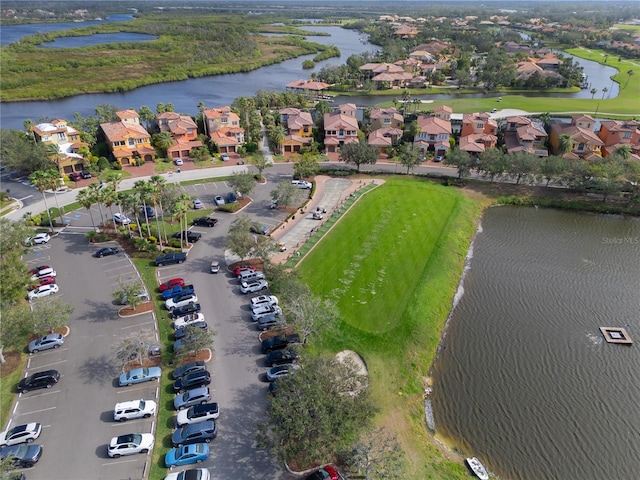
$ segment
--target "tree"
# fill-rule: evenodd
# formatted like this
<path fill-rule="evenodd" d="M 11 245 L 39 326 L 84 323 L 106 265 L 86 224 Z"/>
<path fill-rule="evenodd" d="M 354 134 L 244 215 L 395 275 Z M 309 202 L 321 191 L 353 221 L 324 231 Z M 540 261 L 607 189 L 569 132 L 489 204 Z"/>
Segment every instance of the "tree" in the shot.
<path fill-rule="evenodd" d="M 375 164 L 379 156 L 379 150 L 377 147 L 370 145 L 365 142 L 359 142 L 357 143 L 350 143 L 343 145 L 340 149 L 340 159 L 346 163 L 355 165 L 358 173 L 362 164 Z"/>
<path fill-rule="evenodd" d="M 145 123 L 145 127 L 148 131 L 152 123 L 156 118 L 156 116 L 151 109 L 147 106 L 141 106 L 138 111 L 141 121 L 142 119 Z"/>
<path fill-rule="evenodd" d="M 143 209 L 147 231 L 147 236 L 151 236 L 150 229 L 147 212 L 147 203 L 150 199 L 152 191 L 151 185 L 144 180 L 139 180 L 134 183 L 134 189 L 138 195 L 138 197 L 143 206 Z"/>
<path fill-rule="evenodd" d="M 567 169 L 567 165 L 565 160 L 558 156 L 552 155 L 543 159 L 539 166 L 539 172 L 546 181 L 546 187 L 548 187 L 551 181 L 555 181 L 560 179 L 562 175 Z"/>
<path fill-rule="evenodd" d="M 286 137 L 286 129 L 281 125 L 276 125 L 270 130 L 269 135 L 269 139 L 274 148 L 274 150 L 280 154 L 282 153 L 282 144 Z"/>
<path fill-rule="evenodd" d="M 57 166 L 47 157 L 44 144 L 40 142 L 35 142 L 23 132 L 15 130 L 10 130 L 0 129 L 0 162 L 8 168 L 8 169 L 30 173 L 38 171 L 46 171 Z"/>
<path fill-rule="evenodd" d="M 190 209 L 191 198 L 187 193 L 182 193 L 172 207 L 172 213 L 179 223 L 181 232 L 187 230 L 187 214 Z M 185 235 L 180 235 L 180 240 L 181 248 L 185 247 L 183 244 L 186 239 Z M 184 226 L 182 225 L 184 220 Z"/>
<path fill-rule="evenodd" d="M 145 292 L 145 288 L 143 284 L 139 282 L 127 283 L 119 280 L 119 285 L 120 289 L 112 293 L 112 296 L 117 303 L 121 304 L 128 305 L 135 310 L 143 301 L 141 295 Z"/>
<path fill-rule="evenodd" d="M 315 154 L 309 152 L 305 152 L 301 157 L 299 161 L 294 164 L 294 177 L 298 179 L 303 179 L 315 175 L 319 169 L 319 163 Z"/>
<path fill-rule="evenodd" d="M 401 145 L 399 149 L 399 153 L 400 163 L 407 168 L 406 172 L 408 175 L 412 169 L 416 166 L 420 164 L 421 160 L 421 155 L 422 153 L 419 147 L 412 143 L 406 143 Z"/>
<path fill-rule="evenodd" d="M 367 480 L 389 480 L 402 479 L 404 473 L 403 452 L 395 436 L 381 428 L 368 430 L 355 445 L 351 451 L 342 455 L 343 462 L 348 466 L 354 479 L 356 475 Z"/>
<path fill-rule="evenodd" d="M 283 207 L 287 207 L 296 200 L 302 195 L 300 190 L 290 182 L 285 180 L 278 183 L 275 189 L 271 191 L 271 197 L 274 202 Z"/>
<path fill-rule="evenodd" d="M 60 299 L 45 299 L 34 304 L 30 324 L 30 332 L 39 335 L 51 333 L 55 330 L 68 324 L 69 319 L 75 308 Z"/>
<path fill-rule="evenodd" d="M 92 205 L 95 203 L 94 196 L 91 190 L 87 189 L 82 189 L 78 194 L 76 200 L 82 206 L 86 208 L 90 214 L 91 221 L 92 223 L 93 231 L 96 231 L 95 221 L 94 220 L 91 209 Z"/>
<path fill-rule="evenodd" d="M 182 347 L 175 352 L 175 356 L 178 361 L 182 360 L 193 353 L 197 354 L 200 351 L 208 349 L 213 350 L 213 344 L 216 332 L 209 328 L 205 329 L 195 326 L 187 326 L 183 342 Z"/>
<path fill-rule="evenodd" d="M 624 144 L 617 147 L 615 151 L 615 154 L 619 155 L 622 159 L 626 161 L 630 159 L 632 154 L 632 150 L 629 144 Z"/>
<path fill-rule="evenodd" d="M 295 297 L 288 297 L 288 301 L 284 305 L 284 315 L 288 322 L 302 337 L 304 344 L 310 336 L 331 330 L 338 322 L 340 315 L 335 303 L 329 300 L 323 300 L 310 292 L 305 295 L 299 295 Z"/>
<path fill-rule="evenodd" d="M 623 88 L 623 89 L 627 89 L 626 88 L 631 78 L 634 74 L 635 73 L 633 69 L 631 69 L 626 72 L 628 77 Z"/>
<path fill-rule="evenodd" d="M 558 148 L 558 152 L 561 156 L 565 154 L 570 153 L 573 149 L 573 140 L 570 134 L 560 134 Z"/>
<path fill-rule="evenodd" d="M 261 154 L 253 154 L 250 159 L 250 163 L 258 169 L 259 175 L 259 180 L 263 179 L 262 178 L 262 171 L 274 164 L 265 156 Z"/>
<path fill-rule="evenodd" d="M 532 179 L 534 174 L 538 169 L 541 160 L 533 154 L 521 151 L 509 155 L 508 157 L 509 165 L 506 172 L 512 177 L 516 179 L 516 184 L 519 184 L 522 179 L 526 181 Z"/>
<path fill-rule="evenodd" d="M 160 175 L 152 175 L 149 181 L 154 188 L 153 193 L 154 205 L 156 201 L 159 206 L 156 217 L 160 216 L 165 240 L 165 243 L 167 243 L 167 237 L 164 219 L 163 197 L 167 187 L 167 183 L 165 178 Z M 159 236 L 160 246 L 162 249 L 162 242 Z"/>
<path fill-rule="evenodd" d="M 0 218 L 0 293 L 0 307 L 4 313 L 6 309 L 17 303 L 21 303 L 25 295 L 24 286 L 28 284 L 30 276 L 27 272 L 25 264 L 21 258 L 24 249 L 23 242 L 28 235 L 32 233 L 32 229 L 27 226 L 24 221 L 11 222 L 5 218 Z M 0 323 L 7 322 L 6 316 Z"/>
<path fill-rule="evenodd" d="M 250 229 L 252 221 L 247 215 L 241 215 L 230 225 L 226 241 L 226 246 L 231 252 L 240 257 L 242 261 L 247 257 L 256 245 L 256 236 L 250 232 Z"/>
<path fill-rule="evenodd" d="M 168 150 L 173 146 L 174 142 L 173 138 L 170 132 L 161 132 L 154 135 L 153 140 L 154 146 L 159 149 L 164 153 L 165 158 L 168 158 Z"/>
<path fill-rule="evenodd" d="M 489 148 L 480 154 L 480 169 L 485 177 L 489 177 L 492 183 L 496 177 L 499 178 L 507 171 L 509 164 L 506 155 L 500 150 L 496 148 Z"/>
<path fill-rule="evenodd" d="M 274 395 L 269 398 L 266 422 L 259 427 L 259 443 L 269 447 L 283 461 L 295 459 L 302 465 L 314 464 L 320 459 L 331 458 L 348 448 L 351 440 L 362 428 L 367 426 L 376 411 L 366 388 L 354 395 L 350 395 L 354 382 L 361 384 L 358 373 L 351 365 L 332 359 L 309 357 L 304 366 L 293 374 L 278 380 Z"/>
<path fill-rule="evenodd" d="M 590 92 L 592 95 L 592 100 L 597 92 L 597 89 L 596 88 L 592 88 L 590 91 Z"/>
<path fill-rule="evenodd" d="M 605 96 L 608 91 L 608 88 L 607 87 L 603 87 L 602 90 L 602 98 L 603 100 Z"/>
<path fill-rule="evenodd" d="M 475 161 L 466 151 L 455 148 L 450 150 L 448 154 L 445 158 L 443 162 L 445 165 L 449 165 L 457 167 L 458 171 L 458 177 L 459 179 L 468 175 L 473 167 L 475 166 Z"/>
<path fill-rule="evenodd" d="M 45 190 L 49 189 L 51 185 L 52 179 L 58 179 L 59 175 L 56 170 L 51 169 L 46 171 L 37 171 L 32 173 L 29 177 L 29 179 L 34 185 L 42 195 L 44 201 L 48 219 L 51 231 L 53 232 L 54 229 L 47 200 L 45 193 Z"/>
<path fill-rule="evenodd" d="M 154 341 L 153 334 L 149 331 L 140 330 L 129 334 L 123 337 L 115 344 L 112 347 L 113 352 L 117 361 L 119 361 L 123 366 L 135 359 L 139 365 L 143 365 L 143 360 L 148 356 L 150 347 Z"/>
<path fill-rule="evenodd" d="M 237 192 L 244 196 L 248 194 L 252 191 L 256 184 L 254 175 L 246 171 L 244 172 L 234 172 L 231 176 L 227 181 L 227 182 L 232 189 Z"/>

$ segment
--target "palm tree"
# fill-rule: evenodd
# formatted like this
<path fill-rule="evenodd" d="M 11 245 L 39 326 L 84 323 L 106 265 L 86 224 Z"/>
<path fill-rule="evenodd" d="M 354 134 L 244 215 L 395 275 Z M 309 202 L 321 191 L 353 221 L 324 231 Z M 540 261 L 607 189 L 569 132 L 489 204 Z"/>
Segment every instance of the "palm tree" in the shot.
<path fill-rule="evenodd" d="M 596 88 L 592 88 L 590 91 L 590 92 L 592 95 L 592 100 L 597 92 L 597 89 Z"/>
<path fill-rule="evenodd" d="M 33 131 L 34 122 L 30 119 L 24 120 L 23 125 L 23 126 L 26 132 L 28 132 L 32 139 L 33 140 L 35 141 L 35 134 Z"/>
<path fill-rule="evenodd" d="M 136 220 L 136 225 L 139 226 L 139 221 L 137 208 L 138 204 L 136 197 L 133 194 L 125 192 L 117 192 L 117 201 L 122 211 L 125 215 L 129 212 L 131 212 Z M 127 225 L 130 235 L 131 233 L 131 222 Z"/>
<path fill-rule="evenodd" d="M 628 77 L 623 88 L 626 88 L 630 80 L 630 79 L 634 74 L 635 73 L 634 70 L 631 69 L 626 72 L 628 76 Z"/>
<path fill-rule="evenodd" d="M 59 169 L 59 162 L 65 157 L 60 151 L 58 145 L 53 143 L 45 144 L 45 153 L 49 159 L 53 161 Z"/>
<path fill-rule="evenodd" d="M 286 137 L 286 129 L 281 125 L 277 125 L 271 130 L 270 135 L 270 139 L 276 148 L 279 153 L 281 153 L 282 144 Z"/>
<path fill-rule="evenodd" d="M 174 142 L 173 138 L 170 132 L 160 132 L 154 136 L 154 145 L 158 148 L 164 152 L 166 158 L 168 158 L 168 150 L 173 146 Z"/>
<path fill-rule="evenodd" d="M 179 222 L 179 227 L 181 232 L 185 232 L 187 228 L 186 223 L 186 215 L 189 210 L 189 206 L 190 196 L 185 193 L 182 193 L 174 205 L 172 213 Z M 183 247 L 183 243 L 185 239 L 184 235 L 180 235 L 180 243 L 182 249 Z M 182 223 L 183 218 L 185 220 L 185 224 L 184 229 Z"/>
<path fill-rule="evenodd" d="M 147 182 L 143 180 L 135 181 L 134 189 L 138 195 L 140 201 L 142 202 L 148 236 L 150 236 L 150 229 L 148 220 L 147 209 L 147 201 L 149 197 L 149 190 Z"/>
<path fill-rule="evenodd" d="M 558 152 L 561 156 L 567 153 L 570 153 L 573 149 L 573 141 L 571 135 L 567 134 L 562 134 L 559 138 Z"/>
<path fill-rule="evenodd" d="M 153 122 L 156 118 L 156 117 L 152 110 L 147 106 L 141 106 L 138 111 L 138 113 L 140 117 L 145 123 L 145 127 L 148 131 L 149 130 L 152 120 Z"/>
<path fill-rule="evenodd" d="M 114 218 L 113 217 L 113 212 L 111 206 L 115 203 L 117 204 L 118 200 L 118 196 L 116 191 L 113 185 L 108 185 L 100 191 L 102 200 L 109 209 L 110 213 L 111 213 L 114 230 L 117 230 L 117 226 Z"/>
<path fill-rule="evenodd" d="M 102 199 L 101 190 L 102 186 L 98 183 L 92 183 L 86 188 L 90 192 L 90 196 L 93 202 L 93 203 L 97 203 L 100 211 L 100 219 L 101 217 L 100 224 L 104 223 L 103 222 L 104 216 L 102 208 Z"/>
<path fill-rule="evenodd" d="M 49 188 L 51 183 L 52 172 L 55 172 L 55 178 L 58 179 L 58 173 L 53 170 L 47 171 L 37 171 L 32 173 L 29 177 L 29 179 L 40 192 L 42 194 L 49 222 L 52 233 L 54 229 L 50 213 L 49 211 L 47 199 L 45 194 L 45 190 Z"/>
<path fill-rule="evenodd" d="M 630 159 L 632 152 L 631 146 L 627 144 L 623 144 L 616 149 L 615 153 L 619 155 L 622 159 L 626 161 Z"/>
<path fill-rule="evenodd" d="M 155 187 L 157 194 L 157 201 L 159 205 L 159 211 L 155 212 L 160 214 L 162 223 L 162 227 L 164 235 L 165 243 L 168 243 L 166 231 L 166 226 L 164 220 L 164 211 L 162 201 L 162 197 L 165 191 L 166 183 L 166 179 L 160 175 L 153 175 L 150 179 L 150 183 Z M 162 246 L 162 244 L 159 245 Z"/>
<path fill-rule="evenodd" d="M 605 95 L 608 91 L 608 88 L 606 87 L 605 86 L 602 90 L 603 94 L 602 95 L 602 99 L 604 99 Z"/>
<path fill-rule="evenodd" d="M 76 200 L 79 203 L 89 211 L 92 223 L 93 230 L 95 233 L 96 229 L 94 220 L 91 209 L 92 206 L 95 202 L 91 190 L 87 188 L 85 188 L 78 193 Z"/>

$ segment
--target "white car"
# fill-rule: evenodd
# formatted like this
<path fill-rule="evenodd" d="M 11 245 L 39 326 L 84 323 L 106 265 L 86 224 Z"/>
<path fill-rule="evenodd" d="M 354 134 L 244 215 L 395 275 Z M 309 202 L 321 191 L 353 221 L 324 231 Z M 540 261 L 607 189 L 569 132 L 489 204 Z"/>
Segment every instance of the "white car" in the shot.
<path fill-rule="evenodd" d="M 225 204 L 225 202 L 224 198 L 220 195 L 216 195 L 215 197 L 214 195 L 214 202 L 216 206 L 220 206 Z"/>
<path fill-rule="evenodd" d="M 301 369 L 300 365 L 294 364 L 287 364 L 285 365 L 280 365 L 273 367 L 267 371 L 266 376 L 269 381 L 274 381 L 279 378 L 285 377 L 297 370 Z"/>
<path fill-rule="evenodd" d="M 179 411 L 176 420 L 178 426 L 181 427 L 188 424 L 198 423 L 209 420 L 214 420 L 220 417 L 219 407 L 217 403 L 206 403 L 202 404 L 194 405 L 187 409 Z"/>
<path fill-rule="evenodd" d="M 260 305 L 265 305 L 263 304 L 272 305 L 278 305 L 278 297 L 271 295 L 258 295 L 260 296 L 253 297 L 250 302 L 250 305 L 252 309 Z"/>
<path fill-rule="evenodd" d="M 267 317 L 274 317 L 282 315 L 282 309 L 278 306 L 264 305 L 252 310 L 251 317 L 253 321 L 257 321 L 262 318 Z"/>
<path fill-rule="evenodd" d="M 56 271 L 50 267 L 42 267 L 44 268 L 39 268 L 35 270 L 31 270 L 32 275 L 30 279 L 31 282 L 35 282 L 39 280 L 44 277 L 56 277 L 57 275 Z"/>
<path fill-rule="evenodd" d="M 182 166 L 183 164 L 183 160 L 180 158 L 176 158 L 174 161 L 175 165 L 178 166 Z"/>
<path fill-rule="evenodd" d="M 142 400 L 129 401 L 117 403 L 114 408 L 114 420 L 123 422 L 130 419 L 143 418 L 147 418 L 155 414 L 157 409 L 157 405 L 155 401 L 151 400 Z"/>
<path fill-rule="evenodd" d="M 198 468 L 194 469 L 186 470 L 179 472 L 171 473 L 166 476 L 164 480 L 210 480 L 210 473 L 208 469 L 204 468 Z"/>
<path fill-rule="evenodd" d="M 189 294 L 179 295 L 176 297 L 167 300 L 165 303 L 167 310 L 173 310 L 173 309 L 188 305 L 191 303 L 195 303 L 199 300 L 197 296 L 194 292 Z"/>
<path fill-rule="evenodd" d="M 36 245 L 45 244 L 49 242 L 51 238 L 49 234 L 47 233 L 39 233 L 34 236 L 30 237 L 29 237 L 24 241 L 25 245 Z"/>
<path fill-rule="evenodd" d="M 204 322 L 206 317 L 201 313 L 194 313 L 196 314 L 191 314 L 181 317 L 177 318 L 173 323 L 174 329 L 178 329 L 184 327 L 200 322 Z"/>
<path fill-rule="evenodd" d="M 28 299 L 31 300 L 36 298 L 40 298 L 48 296 L 55 294 L 59 292 L 59 288 L 57 284 L 50 284 L 46 285 L 42 285 L 28 292 Z"/>
<path fill-rule="evenodd" d="M 113 458 L 118 458 L 121 456 L 142 453 L 147 453 L 154 447 L 154 434 L 146 433 L 141 434 L 137 433 L 119 436 L 112 438 L 108 447 L 108 455 Z"/>
<path fill-rule="evenodd" d="M 16 426 L 9 430 L 0 433 L 0 446 L 9 446 L 24 443 L 31 443 L 41 435 L 41 424 L 34 422 Z"/>
<path fill-rule="evenodd" d="M 267 281 L 260 279 L 262 280 L 258 280 L 250 282 L 244 282 L 241 284 L 240 291 L 244 294 L 257 292 L 262 290 L 268 288 L 268 284 Z"/>
<path fill-rule="evenodd" d="M 309 182 L 308 182 L 301 180 L 292 180 L 291 184 L 297 187 L 297 188 L 304 189 L 310 189 L 312 188 L 312 184 Z"/>
<path fill-rule="evenodd" d="M 117 223 L 124 225 L 127 225 L 131 223 L 131 221 L 127 216 L 122 213 L 115 213 L 113 216 L 113 220 Z"/>

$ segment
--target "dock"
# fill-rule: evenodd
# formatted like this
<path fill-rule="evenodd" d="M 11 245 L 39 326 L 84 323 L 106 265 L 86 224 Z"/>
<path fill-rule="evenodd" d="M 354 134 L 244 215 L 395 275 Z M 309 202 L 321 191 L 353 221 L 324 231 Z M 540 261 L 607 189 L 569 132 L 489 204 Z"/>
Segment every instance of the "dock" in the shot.
<path fill-rule="evenodd" d="M 621 344 L 631 345 L 633 342 L 627 332 L 624 328 L 612 327 L 600 327 L 600 331 L 601 331 L 605 339 L 608 343 Z"/>

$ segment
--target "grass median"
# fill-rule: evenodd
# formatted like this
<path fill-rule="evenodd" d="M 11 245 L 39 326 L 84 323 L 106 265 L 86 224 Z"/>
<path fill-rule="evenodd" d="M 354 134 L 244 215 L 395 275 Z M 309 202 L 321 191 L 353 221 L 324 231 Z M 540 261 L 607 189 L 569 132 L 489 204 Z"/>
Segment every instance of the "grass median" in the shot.
<path fill-rule="evenodd" d="M 351 349 L 358 351 L 364 358 L 370 370 L 373 397 L 381 411 L 377 422 L 395 432 L 404 449 L 409 468 L 407 478 L 465 478 L 469 475 L 460 463 L 450 461 L 440 454 L 426 429 L 424 418 L 423 389 L 464 265 L 467 250 L 485 201 L 472 200 L 456 189 L 417 179 L 388 178 L 385 184 L 364 195 L 344 217 L 298 266 L 303 278 L 316 294 L 335 300 L 340 310 L 343 320 L 336 334 L 313 345 L 314 349 L 330 352 Z"/>

